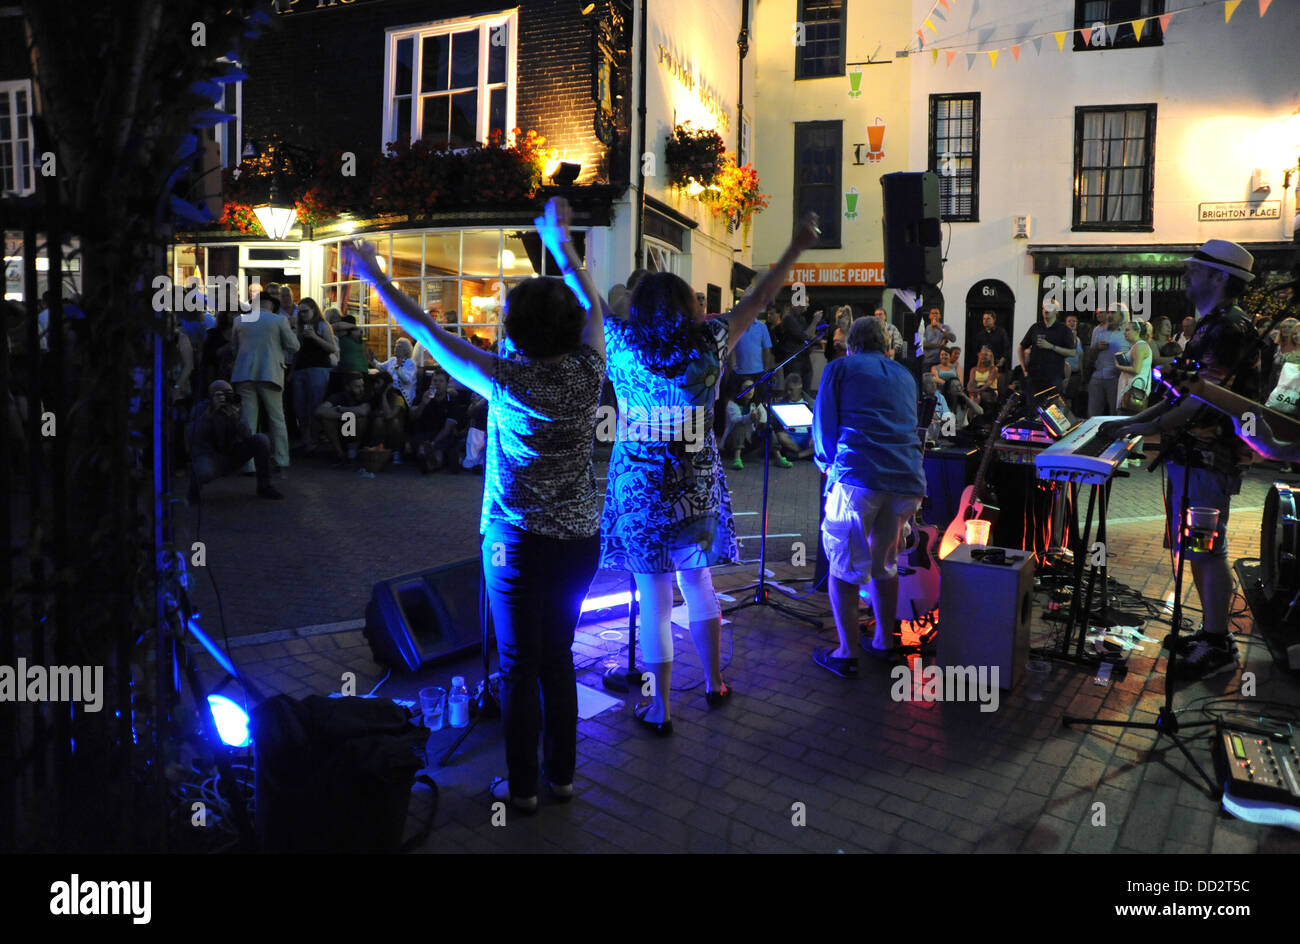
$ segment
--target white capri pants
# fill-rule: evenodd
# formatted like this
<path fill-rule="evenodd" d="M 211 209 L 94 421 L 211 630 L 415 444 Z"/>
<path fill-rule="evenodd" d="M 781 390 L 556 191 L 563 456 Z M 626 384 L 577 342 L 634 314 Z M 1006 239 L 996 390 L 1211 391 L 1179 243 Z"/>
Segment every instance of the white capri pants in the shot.
<path fill-rule="evenodd" d="M 672 663 L 675 657 L 671 629 L 671 614 L 673 599 L 671 573 L 634 575 L 640 600 L 641 624 L 642 634 L 640 639 L 643 657 L 648 664 Z M 721 612 L 712 583 L 710 568 L 705 567 L 676 572 L 677 581 L 688 609 L 689 620 L 693 623 L 711 619 L 720 616 Z"/>

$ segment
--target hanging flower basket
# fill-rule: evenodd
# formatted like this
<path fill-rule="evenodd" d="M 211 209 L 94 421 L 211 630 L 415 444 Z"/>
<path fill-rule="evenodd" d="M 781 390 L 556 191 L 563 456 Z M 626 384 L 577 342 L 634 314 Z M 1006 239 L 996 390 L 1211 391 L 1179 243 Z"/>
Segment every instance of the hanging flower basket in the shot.
<path fill-rule="evenodd" d="M 761 193 L 759 187 L 759 177 L 751 165 L 738 166 L 729 155 L 723 154 L 721 165 L 712 186 L 702 196 L 708 203 L 714 215 L 727 217 L 730 226 L 742 226 L 747 237 L 754 213 L 767 208 L 770 195 Z"/>
<path fill-rule="evenodd" d="M 671 186 L 687 188 L 693 183 L 699 188 L 706 188 L 713 183 L 718 172 L 725 147 L 723 140 L 716 131 L 691 127 L 691 122 L 675 126 L 673 133 L 665 141 L 665 160 L 668 170 L 668 181 Z"/>

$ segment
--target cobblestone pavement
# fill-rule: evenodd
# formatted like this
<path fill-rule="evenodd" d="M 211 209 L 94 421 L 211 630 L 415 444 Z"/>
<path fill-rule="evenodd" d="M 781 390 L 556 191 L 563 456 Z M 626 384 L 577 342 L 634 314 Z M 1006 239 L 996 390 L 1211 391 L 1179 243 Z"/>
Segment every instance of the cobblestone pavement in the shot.
<path fill-rule="evenodd" d="M 1002 694 L 996 712 L 981 712 L 975 703 L 894 701 L 889 667 L 864 659 L 859 680 L 836 679 L 811 661 L 812 648 L 834 637 L 824 594 L 797 604 L 823 616 L 820 633 L 765 607 L 747 609 L 725 628 L 726 678 L 738 693 L 723 710 L 707 710 L 694 651 L 684 630 L 678 630 L 674 737 L 652 740 L 630 718 L 635 697 L 580 723 L 577 801 L 561 806 L 543 797 L 541 815 L 493 826 L 486 785 L 505 768 L 499 721 L 484 721 L 446 766 L 431 768 L 442 798 L 428 851 L 586 851 L 1300 852 L 1297 834 L 1225 818 L 1176 747 L 1145 732 L 1062 728 L 1062 714 L 1151 722 L 1164 698 L 1165 674 L 1156 643 L 1133 655 L 1126 678 L 1101 688 L 1084 669 L 1055 662 L 1042 701 L 1029 701 L 1022 687 Z M 422 476 L 411 466 L 387 469 L 372 480 L 309 459 L 295 464 L 280 485 L 285 502 L 256 501 L 251 479 L 233 478 L 205 488 L 201 535 L 192 509 L 180 508 L 178 544 L 204 543 L 207 567 L 191 570 L 205 627 L 222 636 L 210 577 L 219 585 L 234 658 L 259 686 L 296 696 L 337 691 L 348 672 L 364 694 L 383 678 L 358 628 L 374 581 L 476 555 L 481 477 L 471 474 Z M 1172 597 L 1173 580 L 1162 538 L 1159 476 L 1138 472 L 1114 486 L 1110 514 L 1111 575 L 1157 604 Z M 778 580 L 800 588 L 814 568 L 819 480 L 815 469 L 807 463 L 771 473 L 768 561 Z M 1300 688 L 1294 676 L 1276 669 L 1246 616 L 1240 669 L 1178 690 L 1174 707 L 1237 691 L 1243 670 L 1255 673 L 1257 697 L 1295 703 Z M 1257 554 L 1262 502 L 1274 472 L 1251 474 L 1233 510 L 1229 537 L 1232 557 Z M 757 557 L 762 470 L 757 461 L 728 474 L 745 557 Z M 419 688 L 461 673 L 476 681 L 482 674 L 477 657 L 414 675 L 394 675 L 379 693 L 411 700 Z M 599 630 L 626 622 L 583 623 L 575 650 L 581 681 L 599 688 Z M 757 574 L 752 564 L 716 571 L 720 591 L 737 588 Z M 1036 597 L 1032 644 L 1049 643 L 1054 625 L 1041 620 L 1045 595 Z M 457 732 L 432 733 L 428 753 L 432 763 L 449 747 Z M 1209 769 L 1208 736 L 1192 737 L 1191 753 Z M 792 565 L 799 540 L 808 544 L 806 565 Z M 410 813 L 415 820 L 428 808 L 418 792 Z M 621 587 L 622 575 L 601 575 L 600 586 Z M 1189 579 L 1187 618 L 1199 620 Z"/>

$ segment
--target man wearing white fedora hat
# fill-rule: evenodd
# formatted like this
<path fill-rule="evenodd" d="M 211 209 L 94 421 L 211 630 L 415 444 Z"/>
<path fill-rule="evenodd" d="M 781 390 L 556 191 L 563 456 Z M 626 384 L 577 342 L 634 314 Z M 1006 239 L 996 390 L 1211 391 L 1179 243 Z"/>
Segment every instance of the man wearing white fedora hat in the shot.
<path fill-rule="evenodd" d="M 1168 463 L 1170 536 L 1179 534 L 1178 524 L 1185 481 L 1187 507 L 1213 508 L 1219 512 L 1215 538 L 1209 551 L 1185 551 L 1203 609 L 1203 627 L 1193 635 L 1179 638 L 1180 662 L 1175 663 L 1178 677 L 1195 680 L 1235 668 L 1236 655 L 1228 626 L 1233 584 L 1227 560 L 1226 531 L 1231 496 L 1240 490 L 1242 465 L 1250 452 L 1234 432 L 1232 420 L 1187 397 L 1176 406 L 1164 401 L 1126 421 L 1107 424 L 1102 429 L 1117 436 L 1165 433 L 1176 436 Z M 1250 319 L 1234 303 L 1253 279 L 1253 256 L 1240 244 L 1213 238 L 1186 260 L 1185 290 L 1198 315 L 1194 332 L 1183 354 L 1200 365 L 1199 376 L 1253 400 L 1258 398 L 1259 378 L 1257 334 Z"/>

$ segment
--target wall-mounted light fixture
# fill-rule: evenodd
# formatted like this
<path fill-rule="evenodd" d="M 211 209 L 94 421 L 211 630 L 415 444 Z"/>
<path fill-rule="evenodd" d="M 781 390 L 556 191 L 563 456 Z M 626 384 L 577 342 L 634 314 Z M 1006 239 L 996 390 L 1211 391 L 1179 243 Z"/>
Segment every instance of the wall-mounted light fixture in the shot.
<path fill-rule="evenodd" d="M 580 174 L 581 168 L 581 163 L 573 162 L 561 161 L 558 168 L 553 174 L 552 179 L 554 184 L 565 187 L 572 186 Z"/>

